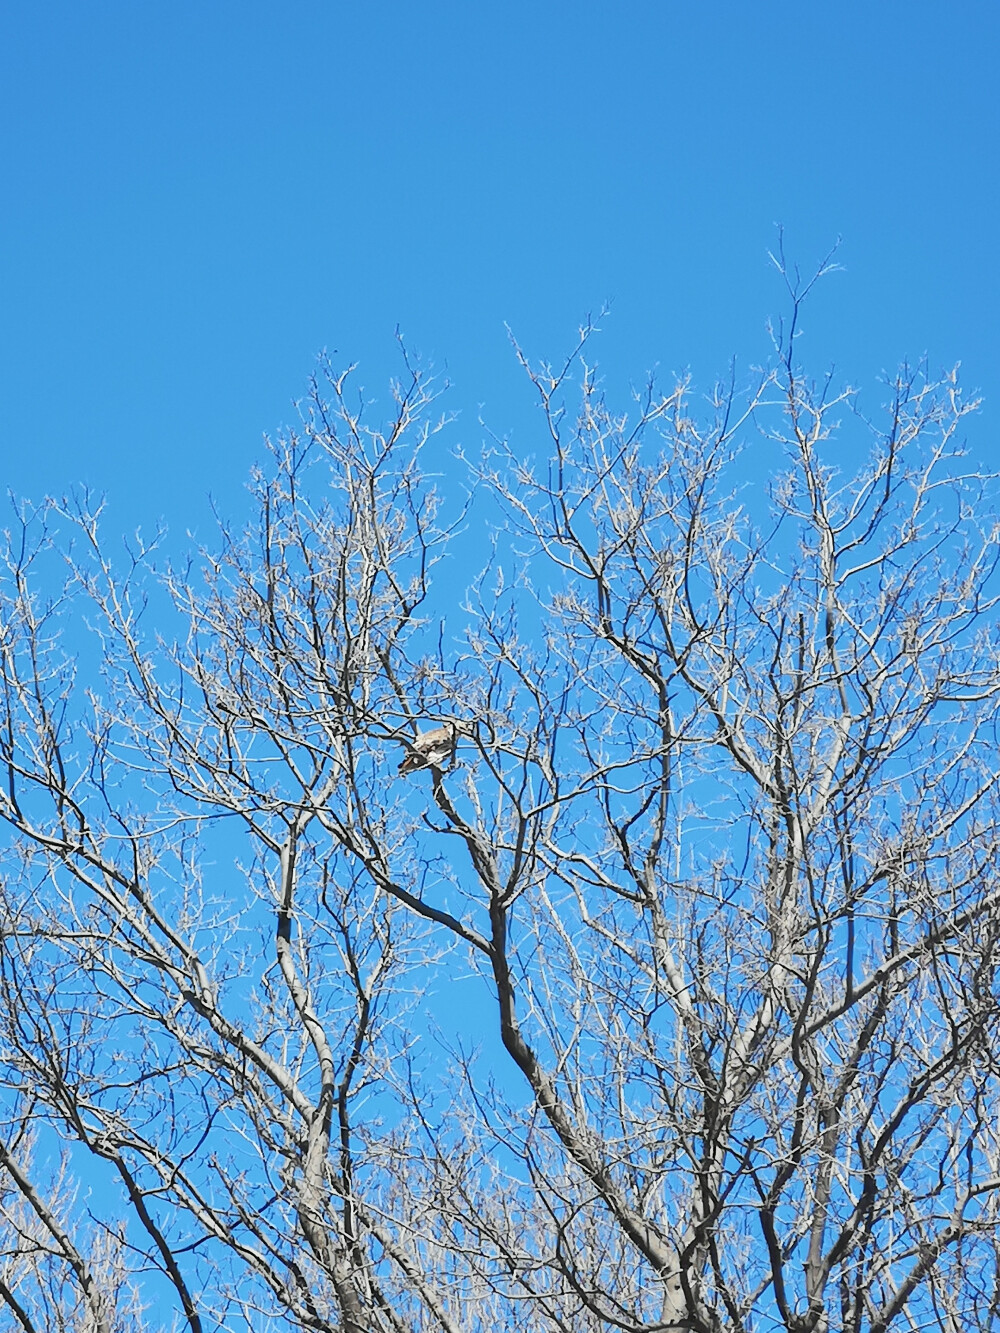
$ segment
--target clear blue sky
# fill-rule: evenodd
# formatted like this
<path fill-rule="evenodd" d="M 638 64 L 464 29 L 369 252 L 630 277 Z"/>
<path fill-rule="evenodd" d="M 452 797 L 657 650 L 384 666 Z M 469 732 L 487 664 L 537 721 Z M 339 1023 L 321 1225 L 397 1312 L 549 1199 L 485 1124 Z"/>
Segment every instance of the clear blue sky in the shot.
<path fill-rule="evenodd" d="M 208 492 L 232 513 L 263 433 L 287 421 L 321 347 L 362 362 L 365 385 L 380 392 L 394 367 L 393 328 L 450 375 L 461 440 L 476 444 L 480 409 L 497 431 L 520 421 L 525 398 L 504 342 L 507 320 L 532 352 L 558 356 L 586 311 L 615 300 L 604 353 L 612 374 L 691 368 L 703 383 L 735 353 L 745 362 L 766 355 L 765 320 L 781 303 L 765 254 L 781 221 L 792 253 L 808 265 L 840 235 L 843 272 L 826 283 L 806 320 L 815 364 L 833 359 L 849 380 L 868 382 L 904 355 L 963 363 L 965 380 L 988 394 L 981 441 L 993 440 L 1000 402 L 996 212 L 1000 8 L 994 0 L 952 4 L 894 0 L 565 3 L 235 0 L 12 0 L 0 14 L 0 103 L 4 125 L 0 262 L 0 437 L 4 484 L 33 497 L 83 481 L 108 492 L 122 527 L 164 515 L 175 529 L 206 522 Z"/>

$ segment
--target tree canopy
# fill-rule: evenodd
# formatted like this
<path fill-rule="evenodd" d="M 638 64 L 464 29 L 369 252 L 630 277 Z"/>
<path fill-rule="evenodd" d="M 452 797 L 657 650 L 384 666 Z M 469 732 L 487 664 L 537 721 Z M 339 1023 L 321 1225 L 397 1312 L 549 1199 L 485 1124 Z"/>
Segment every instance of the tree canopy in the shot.
<path fill-rule="evenodd" d="M 903 366 L 866 416 L 853 389 L 810 377 L 798 362 L 798 286 L 770 365 L 701 399 L 684 381 L 610 402 L 591 358 L 592 325 L 564 363 L 537 365 L 517 348 L 539 415 L 527 449 L 499 437 L 456 450 L 443 489 L 421 462 L 449 438 L 432 379 L 406 357 L 387 421 L 356 387 L 356 372 L 323 365 L 296 428 L 280 435 L 252 482 L 253 518 L 180 564 L 161 560 L 156 542 L 108 543 L 96 508 L 79 499 L 19 507 L 6 537 L 0 622 L 3 869 L 0 908 L 0 1303 L 25 1333 L 305 1329 L 369 1333 L 527 1329 L 651 1333 L 994 1328 L 1000 1318 L 997 946 L 999 923 L 997 527 L 993 480 L 962 452 L 967 402 L 954 375 Z M 449 734 L 440 749 L 418 739 L 437 727 Z"/>

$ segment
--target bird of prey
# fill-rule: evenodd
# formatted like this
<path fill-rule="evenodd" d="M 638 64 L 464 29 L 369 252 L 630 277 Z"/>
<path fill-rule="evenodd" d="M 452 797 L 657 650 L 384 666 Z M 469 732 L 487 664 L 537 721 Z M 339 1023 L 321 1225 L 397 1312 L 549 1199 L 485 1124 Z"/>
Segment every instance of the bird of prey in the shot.
<path fill-rule="evenodd" d="M 398 767 L 398 773 L 405 775 L 426 768 L 437 768 L 453 758 L 459 735 L 470 736 L 474 734 L 473 723 L 452 718 L 441 726 L 419 734 L 412 739 L 405 740 L 408 752 Z"/>

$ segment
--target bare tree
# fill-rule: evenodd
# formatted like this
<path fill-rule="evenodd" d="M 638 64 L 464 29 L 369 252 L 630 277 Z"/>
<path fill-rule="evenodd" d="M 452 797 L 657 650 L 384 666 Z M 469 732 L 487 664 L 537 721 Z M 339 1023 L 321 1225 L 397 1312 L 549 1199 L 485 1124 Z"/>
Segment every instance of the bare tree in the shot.
<path fill-rule="evenodd" d="M 0 1294 L 19 1329 L 120 1329 L 567 1330 L 984 1330 L 1000 1323 L 997 950 L 1000 910 L 997 726 L 1000 695 L 992 480 L 962 458 L 963 401 L 955 378 L 903 367 L 871 421 L 852 390 L 807 379 L 793 355 L 804 288 L 789 276 L 790 317 L 771 364 L 742 395 L 729 383 L 698 410 L 687 384 L 646 388 L 621 412 L 608 403 L 588 354 L 593 328 L 559 367 L 522 362 L 540 407 L 532 459 L 497 438 L 468 467 L 476 525 L 443 512 L 418 460 L 440 428 L 432 383 L 408 361 L 389 424 L 374 426 L 348 372 L 323 371 L 297 430 L 279 437 L 253 485 L 255 520 L 178 568 L 162 562 L 155 542 L 111 554 L 86 503 L 21 510 L 8 535 L 1 622 L 5 849 L 0 974 L 4 992 L 0 1116 Z M 483 575 L 462 583 L 455 571 L 489 528 Z"/>

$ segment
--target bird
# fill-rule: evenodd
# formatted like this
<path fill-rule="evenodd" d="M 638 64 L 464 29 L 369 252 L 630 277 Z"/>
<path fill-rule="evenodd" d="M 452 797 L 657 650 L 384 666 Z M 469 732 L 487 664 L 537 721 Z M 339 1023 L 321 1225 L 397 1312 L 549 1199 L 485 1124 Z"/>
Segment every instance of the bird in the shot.
<path fill-rule="evenodd" d="M 458 719 L 450 719 L 440 726 L 428 731 L 420 733 L 412 739 L 405 739 L 408 752 L 398 767 L 399 774 L 406 775 L 424 768 L 438 768 L 445 762 L 453 759 L 459 735 L 470 736 L 474 734 L 474 724 Z"/>

